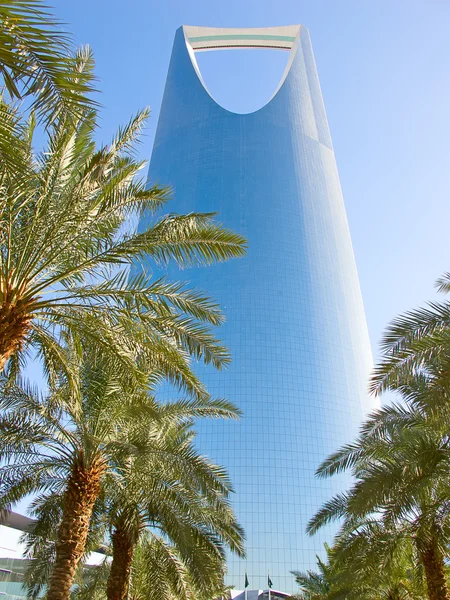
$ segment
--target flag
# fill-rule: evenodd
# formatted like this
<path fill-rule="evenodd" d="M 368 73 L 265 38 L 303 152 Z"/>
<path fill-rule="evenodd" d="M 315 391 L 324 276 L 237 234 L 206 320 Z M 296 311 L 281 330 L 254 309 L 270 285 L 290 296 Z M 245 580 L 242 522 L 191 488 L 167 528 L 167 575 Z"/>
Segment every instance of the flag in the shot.
<path fill-rule="evenodd" d="M 248 577 L 247 576 L 247 572 L 245 572 L 245 586 L 243 587 L 247 588 L 249 585 Z"/>
<path fill-rule="evenodd" d="M 272 580 L 270 579 L 270 575 L 268 571 L 268 587 L 270 590 L 273 586 Z"/>

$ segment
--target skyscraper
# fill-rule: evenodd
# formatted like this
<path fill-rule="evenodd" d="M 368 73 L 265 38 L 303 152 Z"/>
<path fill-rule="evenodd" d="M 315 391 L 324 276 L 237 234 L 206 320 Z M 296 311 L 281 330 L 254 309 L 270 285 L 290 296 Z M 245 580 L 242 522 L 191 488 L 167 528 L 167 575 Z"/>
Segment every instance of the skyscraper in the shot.
<path fill-rule="evenodd" d="M 331 541 L 330 529 L 310 539 L 305 533 L 306 523 L 320 505 L 347 482 L 345 478 L 320 481 L 314 477 L 316 467 L 328 454 L 356 435 L 361 419 L 374 406 L 366 391 L 371 355 L 359 284 L 329 130 L 308 31 L 303 25 L 257 29 L 222 29 L 184 26 L 176 34 L 149 172 L 149 182 L 171 185 L 175 195 L 170 207 L 173 212 L 217 212 L 220 222 L 248 237 L 249 249 L 246 258 L 206 268 L 171 273 L 171 278 L 184 278 L 213 296 L 222 305 L 228 320 L 219 333 L 233 354 L 233 365 L 221 374 L 198 367 L 212 395 L 230 398 L 245 414 L 239 422 L 200 424 L 198 443 L 203 451 L 228 468 L 235 486 L 234 506 L 247 535 L 247 561 L 230 558 L 228 583 L 242 589 L 246 568 L 251 588 L 266 588 L 268 568 L 275 589 L 291 592 L 296 590 L 290 570 L 311 568 L 325 541 Z M 290 52 L 288 65 L 276 92 L 266 106 L 250 114 L 234 114 L 214 102 L 203 81 L 194 56 L 197 51 L 239 47 L 279 48 Z"/>

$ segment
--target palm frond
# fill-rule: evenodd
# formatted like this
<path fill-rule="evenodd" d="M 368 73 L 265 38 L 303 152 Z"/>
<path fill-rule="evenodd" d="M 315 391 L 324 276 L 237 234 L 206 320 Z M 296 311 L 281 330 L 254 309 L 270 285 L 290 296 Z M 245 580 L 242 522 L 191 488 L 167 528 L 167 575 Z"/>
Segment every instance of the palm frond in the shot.
<path fill-rule="evenodd" d="M 73 51 L 72 39 L 62 30 L 62 24 L 53 17 L 44 3 L 38 0 L 6 1 L 0 5 L 0 71 L 9 94 L 13 98 L 20 99 L 27 96 L 33 97 L 32 107 L 47 125 L 67 115 L 79 114 L 96 104 L 89 96 L 95 91 L 91 69 L 85 67 L 89 60 L 84 54 L 84 68 L 80 68 L 81 57 L 70 58 Z"/>

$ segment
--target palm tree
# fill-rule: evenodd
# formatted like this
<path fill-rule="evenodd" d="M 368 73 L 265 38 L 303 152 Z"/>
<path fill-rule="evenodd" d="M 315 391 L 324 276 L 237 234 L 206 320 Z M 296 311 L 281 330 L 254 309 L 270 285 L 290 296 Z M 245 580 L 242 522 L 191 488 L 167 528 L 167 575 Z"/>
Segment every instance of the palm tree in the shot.
<path fill-rule="evenodd" d="M 156 551 L 166 557 L 162 562 L 164 566 L 173 553 L 175 563 L 167 563 L 172 578 L 161 585 L 172 585 L 174 576 L 182 578 L 177 585 L 196 593 L 194 597 L 217 595 L 223 591 L 224 547 L 243 556 L 243 534 L 227 501 L 232 486 L 225 471 L 197 453 L 192 443 L 194 434 L 191 428 L 191 415 L 195 405 L 182 401 L 158 407 L 158 427 L 161 431 L 157 452 L 155 452 L 154 426 L 148 430 L 148 440 L 140 439 L 140 455 L 126 457 L 124 464 L 115 463 L 115 468 L 120 474 L 120 486 L 116 471 L 112 478 L 105 477 L 103 491 L 94 508 L 95 515 L 91 518 L 86 553 L 103 545 L 104 526 L 109 523 L 112 561 L 107 570 L 102 564 L 98 578 L 90 567 L 87 585 L 92 594 L 94 584 L 105 588 L 108 600 L 127 598 L 130 584 L 136 587 L 135 553 L 139 551 L 139 561 L 149 560 L 145 572 L 152 573 L 147 589 L 155 579 L 155 565 L 150 569 Z M 30 596 L 38 597 L 49 576 L 49 565 L 54 559 L 54 544 L 52 540 L 62 518 L 62 497 L 52 493 L 36 500 L 33 507 L 33 516 L 37 517 L 36 526 L 25 537 L 30 563 L 26 576 Z M 186 578 L 180 576 L 184 573 L 189 575 L 189 587 Z M 158 589 L 157 585 L 152 593 L 156 598 Z M 181 573 L 174 567 L 181 565 Z M 143 585 L 141 576 L 139 586 Z"/>
<path fill-rule="evenodd" d="M 129 600 L 158 600 L 165 598 L 176 600 L 207 600 L 221 596 L 226 589 L 223 580 L 224 565 L 222 560 L 219 564 L 213 552 L 210 556 L 201 545 L 192 544 L 192 551 L 193 555 L 199 550 L 203 560 L 199 559 L 197 572 L 193 572 L 190 565 L 180 553 L 176 545 L 161 536 L 150 535 L 147 530 L 142 536 L 136 550 L 133 561 L 133 575 L 128 595 Z M 204 581 L 209 580 L 211 587 L 205 589 L 198 585 L 198 574 L 204 575 Z"/>
<path fill-rule="evenodd" d="M 304 600 L 423 600 L 426 596 L 423 573 L 423 569 L 417 568 L 416 551 L 414 544 L 399 531 L 387 531 L 379 521 L 368 518 L 353 523 L 353 528 L 345 527 L 338 534 L 331 549 L 326 544 L 327 562 L 317 556 L 317 571 L 293 572 L 301 591 L 294 597 Z"/>
<path fill-rule="evenodd" d="M 332 591 L 334 580 L 333 566 L 330 560 L 331 556 L 331 549 L 325 544 L 325 550 L 327 554 L 327 561 L 325 562 L 318 556 L 316 556 L 317 567 L 318 571 L 307 570 L 306 572 L 292 571 L 296 582 L 300 588 L 300 593 L 294 596 L 301 600 L 328 600 L 333 597 Z"/>
<path fill-rule="evenodd" d="M 0 75 L 11 100 L 19 100 L 29 97 L 34 98 L 31 107 L 48 125 L 71 115 L 79 115 L 96 104 L 88 96 L 94 91 L 92 73 L 88 71 L 80 71 L 77 62 L 73 57 L 74 51 L 71 37 L 63 31 L 62 24 L 49 13 L 47 7 L 39 0 L 3 0 L 0 4 Z M 0 134 L 0 152 L 3 156 L 2 135 Z M 0 117 L 0 132 L 3 124 Z"/>
<path fill-rule="evenodd" d="M 133 158 L 140 131 L 148 116 L 147 109 L 139 113 L 116 135 L 111 145 L 96 149 L 93 137 L 97 116 L 92 112 L 82 118 L 56 123 L 45 152 L 35 153 L 33 149 L 34 119 L 24 123 L 16 111 L 0 100 L 0 109 L 10 124 L 9 149 L 15 156 L 14 165 L 0 161 L 0 372 L 10 360 L 10 371 L 15 374 L 28 350 L 34 349 L 43 360 L 47 374 L 52 378 L 62 362 L 70 378 L 70 366 L 64 362 L 63 336 L 86 338 L 118 356 L 125 370 L 134 370 L 139 359 L 145 363 L 145 369 L 162 372 L 199 394 L 205 391 L 187 367 L 189 354 L 220 367 L 229 361 L 228 354 L 211 333 L 209 327 L 223 322 L 223 317 L 217 305 L 202 294 L 165 281 L 152 279 L 148 271 L 148 260 L 161 265 L 172 259 L 180 265 L 207 264 L 245 254 L 245 239 L 214 223 L 210 214 L 170 215 L 159 219 L 139 233 L 126 224 L 143 211 L 152 214 L 167 201 L 167 190 L 156 187 L 147 189 L 143 181 L 135 178 L 145 164 Z M 142 263 L 142 274 L 129 277 L 127 267 L 133 263 Z"/>
<path fill-rule="evenodd" d="M 225 586 L 211 587 L 206 594 L 201 592 L 195 584 L 193 576 L 174 545 L 163 536 L 157 536 L 146 530 L 141 536 L 133 557 L 132 576 L 128 593 L 128 600 L 209 600 L 213 597 L 219 597 L 225 595 L 226 590 Z M 111 567 L 107 557 L 100 565 L 84 569 L 81 581 L 72 594 L 74 600 L 106 600 L 106 592 L 107 582 Z M 211 564 L 211 557 L 206 557 L 207 561 L 199 565 L 208 569 Z M 216 573 L 222 573 L 223 565 L 215 566 Z M 192 551 L 196 553 L 196 548 L 193 544 Z"/>
<path fill-rule="evenodd" d="M 355 520 L 374 514 L 386 530 L 400 529 L 403 536 L 414 542 L 419 560 L 424 570 L 430 600 L 448 600 L 449 596 L 446 578 L 445 560 L 450 540 L 450 506 L 448 500 L 450 493 L 449 481 L 450 469 L 449 440 L 448 434 L 450 422 L 449 400 L 450 382 L 441 378 L 440 361 L 427 363 L 426 370 L 411 375 L 398 386 L 403 395 L 404 404 L 395 404 L 377 411 L 363 425 L 360 437 L 353 443 L 342 448 L 323 462 L 316 473 L 323 478 L 350 468 L 357 481 L 347 493 L 337 495 L 323 506 L 309 523 L 308 531 L 312 534 L 329 521 L 344 517 L 344 528 L 352 530 Z"/>
<path fill-rule="evenodd" d="M 55 546 L 55 559 L 49 583 L 48 596 L 54 600 L 68 600 L 77 567 L 84 553 L 94 505 L 99 498 L 106 479 L 120 487 L 123 483 L 124 472 L 115 467 L 126 462 L 128 457 L 149 456 L 149 441 L 154 455 L 164 455 L 164 436 L 157 425 L 159 416 L 157 406 L 146 389 L 138 386 L 131 378 L 127 381 L 117 375 L 115 365 L 105 361 L 102 353 L 98 348 L 87 355 L 78 355 L 77 369 L 80 381 L 80 398 L 74 395 L 72 386 L 65 381 L 45 398 L 29 389 L 21 389 L 10 384 L 4 385 L 0 399 L 0 408 L 3 412 L 0 422 L 0 496 L 0 510 L 8 507 L 30 493 L 63 495 L 62 513 Z M 237 410 L 224 400 L 196 399 L 185 403 L 188 416 L 236 417 Z"/>
<path fill-rule="evenodd" d="M 107 587 L 107 600 L 123 600 L 127 597 L 133 558 L 141 536 L 146 530 L 150 540 L 155 536 L 156 548 L 161 535 L 172 544 L 178 555 L 191 575 L 197 593 L 206 596 L 220 592 L 223 586 L 224 549 L 228 548 L 243 556 L 243 532 L 237 523 L 227 499 L 231 491 L 231 485 L 225 471 L 197 453 L 193 445 L 194 433 L 191 428 L 192 423 L 180 422 L 178 416 L 175 421 L 165 426 L 165 451 L 158 455 L 140 456 L 124 464 L 124 483 L 121 488 L 113 487 L 109 494 L 108 520 L 111 524 L 112 562 Z M 185 411 L 183 404 L 163 409 L 165 420 Z"/>
<path fill-rule="evenodd" d="M 146 531 L 141 538 L 135 553 L 133 563 L 133 575 L 128 595 L 129 600 L 159 600 L 163 598 L 182 600 L 207 600 L 218 597 L 224 592 L 223 575 L 224 566 L 222 560 L 219 564 L 214 554 L 209 555 L 203 547 L 192 544 L 192 551 L 193 555 L 199 550 L 204 561 L 198 561 L 199 570 L 194 575 L 189 565 L 180 554 L 177 547 L 162 536 L 152 536 Z M 206 592 L 196 581 L 200 570 L 212 585 Z"/>

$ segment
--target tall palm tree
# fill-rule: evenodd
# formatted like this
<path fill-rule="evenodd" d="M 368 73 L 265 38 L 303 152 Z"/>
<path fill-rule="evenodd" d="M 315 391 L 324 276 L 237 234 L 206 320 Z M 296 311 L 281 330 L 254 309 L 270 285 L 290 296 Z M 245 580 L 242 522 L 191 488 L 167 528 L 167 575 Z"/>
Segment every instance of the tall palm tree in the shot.
<path fill-rule="evenodd" d="M 94 91 L 92 73 L 86 70 L 80 71 L 73 57 L 74 49 L 71 37 L 63 31 L 61 23 L 53 17 L 44 3 L 39 0 L 1 0 L 0 5 L 0 76 L 11 100 L 19 100 L 29 97 L 33 99 L 31 106 L 48 125 L 71 114 L 78 115 L 95 104 L 89 96 Z M 0 154 L 3 149 L 1 142 L 2 137 L 0 133 Z M 3 126 L 0 116 L 0 132 Z"/>
<path fill-rule="evenodd" d="M 55 559 L 49 583 L 48 595 L 54 600 L 68 600 L 77 567 L 84 553 L 93 509 L 107 479 L 119 487 L 123 484 L 124 472 L 115 467 L 125 463 L 127 458 L 144 454 L 148 457 L 150 450 L 156 455 L 164 455 L 164 436 L 157 425 L 159 416 L 156 404 L 146 389 L 137 386 L 131 377 L 128 381 L 118 375 L 114 364 L 106 362 L 101 351 L 97 349 L 86 356 L 79 355 L 78 368 L 80 383 L 80 398 L 74 395 L 72 386 L 64 382 L 45 399 L 32 391 L 5 384 L 0 397 L 0 462 L 0 509 L 7 507 L 30 493 L 63 495 L 63 507 L 55 547 Z M 188 416 L 236 417 L 237 411 L 227 401 L 201 399 L 185 402 Z"/>
<path fill-rule="evenodd" d="M 55 374 L 57 365 L 65 364 L 67 377 L 71 369 L 63 360 L 63 335 L 81 335 L 119 357 L 125 370 L 134 370 L 139 357 L 153 371 L 171 371 L 176 383 L 183 382 L 195 391 L 204 391 L 188 369 L 187 358 L 191 354 L 219 367 L 230 360 L 228 354 L 211 333 L 209 327 L 224 321 L 217 305 L 201 294 L 150 276 L 147 263 L 151 260 L 161 265 L 172 259 L 181 266 L 212 263 L 245 254 L 245 242 L 242 237 L 214 223 L 210 214 L 171 215 L 160 218 L 141 232 L 125 226 L 141 211 L 153 213 L 167 201 L 167 191 L 157 187 L 146 188 L 143 180 L 136 177 L 145 164 L 132 156 L 148 114 L 147 110 L 138 113 L 116 136 L 110 145 L 97 149 L 93 139 L 96 117 L 94 111 L 81 118 L 56 124 L 45 151 L 37 154 L 33 149 L 34 120 L 24 122 L 16 111 L 0 100 L 0 109 L 10 124 L 9 149 L 15 156 L 14 165 L 0 160 L 0 372 L 10 360 L 10 371 L 15 372 L 28 349 L 35 349 L 44 361 L 46 371 L 51 376 Z M 142 274 L 128 278 L 128 265 L 142 262 Z"/>
<path fill-rule="evenodd" d="M 417 555 L 424 570 L 430 600 L 448 600 L 449 596 L 445 568 L 445 560 L 450 540 L 450 506 L 448 500 L 450 493 L 450 461 L 448 432 L 450 423 L 449 395 L 450 381 L 440 378 L 440 361 L 427 363 L 427 370 L 409 376 L 398 388 L 403 393 L 404 404 L 395 404 L 377 411 L 363 425 L 360 437 L 353 443 L 342 448 L 323 462 L 317 472 L 319 476 L 326 477 L 350 468 L 357 481 L 347 493 L 337 495 L 323 506 L 309 523 L 308 531 L 312 534 L 329 521 L 343 517 L 345 528 L 352 529 L 354 520 L 375 514 L 386 529 L 400 529 L 403 536 L 413 541 L 417 550 Z"/>

